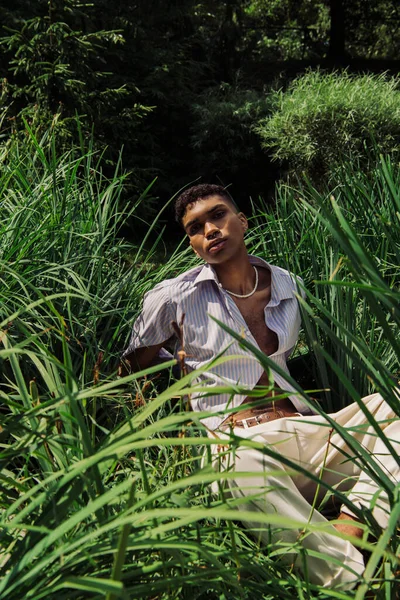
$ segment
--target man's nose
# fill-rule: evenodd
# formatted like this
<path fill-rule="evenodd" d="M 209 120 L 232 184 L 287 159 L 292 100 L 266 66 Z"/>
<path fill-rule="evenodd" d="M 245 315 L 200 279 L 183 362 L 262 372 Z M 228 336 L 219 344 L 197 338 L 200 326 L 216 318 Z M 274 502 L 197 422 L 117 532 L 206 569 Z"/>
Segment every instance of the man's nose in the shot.
<path fill-rule="evenodd" d="M 211 237 L 220 230 L 216 227 L 214 223 L 210 222 L 206 222 L 204 227 L 204 231 L 205 235 L 207 238 Z"/>

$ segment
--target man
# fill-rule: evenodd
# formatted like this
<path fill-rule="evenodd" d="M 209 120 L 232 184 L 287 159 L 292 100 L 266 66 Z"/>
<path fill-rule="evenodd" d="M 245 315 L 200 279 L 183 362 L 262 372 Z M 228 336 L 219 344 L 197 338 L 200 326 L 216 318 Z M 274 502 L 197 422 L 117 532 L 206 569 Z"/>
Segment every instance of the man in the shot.
<path fill-rule="evenodd" d="M 237 472 L 237 478 L 229 484 L 231 497 L 245 499 L 244 509 L 279 514 L 302 523 L 323 523 L 327 520 L 312 508 L 316 485 L 301 473 L 276 476 L 287 468 L 279 459 L 279 454 L 334 486 L 346 482 L 353 502 L 371 509 L 379 525 L 386 526 L 389 512 L 388 499 L 370 478 L 348 459 L 349 450 L 338 434 L 330 437 L 328 422 L 300 399 L 282 375 L 273 371 L 276 400 L 271 402 L 271 394 L 266 394 L 264 406 L 252 403 L 252 398 L 243 395 L 243 388 L 248 390 L 269 385 L 269 374 L 265 373 L 257 360 L 210 317 L 221 321 L 261 350 L 282 370 L 288 372 L 286 361 L 297 340 L 300 324 L 300 313 L 296 296 L 299 281 L 289 273 L 247 253 L 243 237 L 249 226 L 246 217 L 237 210 L 225 189 L 220 186 L 202 184 L 186 190 L 176 201 L 175 212 L 187 235 L 194 252 L 207 263 L 158 285 L 145 296 L 142 313 L 135 323 L 131 340 L 124 356 L 134 370 L 146 368 L 176 334 L 173 323 L 183 323 L 183 348 L 188 369 L 204 369 L 198 380 L 203 382 L 207 396 L 198 391 L 191 396 L 193 411 L 207 411 L 211 415 L 202 421 L 215 438 L 226 440 L 230 431 L 239 437 L 252 439 L 276 450 L 271 457 L 247 447 L 239 447 L 225 464 Z M 364 569 L 363 556 L 351 543 L 336 535 L 329 524 L 324 531 L 307 534 L 301 539 L 310 580 L 321 585 L 351 588 Z M 395 482 L 399 480 L 399 466 L 382 442 L 365 427 L 366 419 L 356 404 L 330 416 L 340 424 L 358 432 L 353 436 L 371 452 L 385 456 L 385 469 Z M 391 440 L 399 440 L 399 424 L 389 421 L 395 416 L 377 393 L 363 400 Z M 347 508 L 340 513 L 336 529 L 346 534 L 361 537 L 362 532 L 354 515 Z M 212 394 L 213 385 L 241 385 L 242 394 Z M 300 529 L 285 533 L 285 541 L 296 543 L 300 538 Z M 231 359 L 222 364 L 207 366 L 222 352 Z M 223 412 L 234 407 L 237 411 L 227 417 Z M 318 552 L 332 557 L 329 561 L 318 557 Z M 240 476 L 244 472 L 255 473 L 251 478 Z M 297 563 L 301 569 L 304 556 Z"/>

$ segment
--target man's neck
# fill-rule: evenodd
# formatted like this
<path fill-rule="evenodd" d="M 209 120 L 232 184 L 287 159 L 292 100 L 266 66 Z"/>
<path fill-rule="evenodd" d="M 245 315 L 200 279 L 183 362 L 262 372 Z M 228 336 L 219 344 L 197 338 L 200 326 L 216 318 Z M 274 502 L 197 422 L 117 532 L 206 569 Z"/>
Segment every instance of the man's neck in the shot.
<path fill-rule="evenodd" d="M 249 292 L 254 286 L 254 270 L 249 259 L 247 252 L 239 256 L 234 257 L 228 261 L 217 265 L 212 265 L 223 288 L 238 294 L 244 294 Z"/>

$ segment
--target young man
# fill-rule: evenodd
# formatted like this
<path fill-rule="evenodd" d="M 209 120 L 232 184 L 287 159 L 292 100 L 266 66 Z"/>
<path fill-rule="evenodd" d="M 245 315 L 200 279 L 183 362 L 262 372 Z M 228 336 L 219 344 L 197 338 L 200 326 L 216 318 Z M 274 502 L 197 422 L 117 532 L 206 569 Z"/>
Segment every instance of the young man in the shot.
<path fill-rule="evenodd" d="M 175 212 L 187 235 L 194 252 L 206 263 L 173 279 L 164 281 L 145 296 L 142 313 L 134 324 L 132 337 L 124 357 L 135 371 L 149 366 L 166 344 L 176 335 L 173 323 L 183 323 L 184 347 L 187 369 L 203 368 L 199 379 L 208 395 L 192 394 L 191 401 L 193 411 L 207 411 L 211 415 L 202 421 L 215 438 L 225 439 L 230 428 L 236 436 L 261 442 L 313 474 L 322 475 L 329 485 L 342 484 L 352 489 L 350 496 L 353 502 L 371 508 L 377 521 L 384 526 L 389 516 L 389 500 L 372 480 L 348 459 L 349 449 L 337 433 L 330 440 L 328 422 L 304 403 L 280 374 L 273 371 L 275 394 L 284 389 L 288 394 L 272 403 L 270 393 L 266 393 L 264 406 L 252 405 L 251 398 L 241 394 L 212 394 L 212 387 L 218 385 L 239 385 L 248 390 L 269 384 L 269 378 L 253 355 L 244 349 L 210 317 L 214 317 L 227 325 L 264 352 L 278 366 L 288 373 L 286 362 L 297 340 L 300 324 L 300 314 L 297 298 L 298 280 L 286 271 L 248 254 L 243 240 L 248 224 L 246 217 L 238 211 L 222 186 L 203 184 L 188 189 L 176 201 Z M 230 459 L 238 477 L 230 483 L 230 496 L 249 499 L 242 508 L 269 513 L 274 512 L 303 523 L 323 523 L 327 520 L 312 507 L 316 487 L 312 480 L 299 473 L 293 475 L 279 459 L 241 446 Z M 335 534 L 334 528 L 327 525 L 325 531 L 299 536 L 300 530 L 285 531 L 285 542 L 300 542 L 306 551 L 296 564 L 301 568 L 305 559 L 310 581 L 327 586 L 351 588 L 364 569 L 363 557 L 352 544 Z M 370 451 L 384 457 L 384 468 L 394 481 L 399 481 L 399 467 L 383 443 L 364 426 L 368 422 L 356 404 L 330 416 L 351 431 L 358 428 L 356 439 Z M 363 400 L 391 440 L 399 440 L 399 423 L 389 422 L 395 415 L 377 393 Z M 347 507 L 338 517 L 348 522 L 335 526 L 342 533 L 361 537 L 362 531 Z M 217 366 L 206 366 L 222 352 L 231 359 Z M 221 414 L 226 408 L 238 408 L 234 415 Z M 319 552 L 332 557 L 331 562 L 318 557 Z M 254 473 L 251 478 L 240 476 L 241 471 Z M 286 470 L 288 474 L 280 477 L 275 474 Z M 239 410 L 243 403 L 247 408 Z"/>

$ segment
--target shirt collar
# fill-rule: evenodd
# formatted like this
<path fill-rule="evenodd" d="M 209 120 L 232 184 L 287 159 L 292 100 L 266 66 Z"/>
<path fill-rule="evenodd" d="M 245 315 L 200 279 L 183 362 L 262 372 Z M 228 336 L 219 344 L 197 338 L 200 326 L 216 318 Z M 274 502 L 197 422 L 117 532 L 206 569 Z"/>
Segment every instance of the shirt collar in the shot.
<path fill-rule="evenodd" d="M 268 306 L 277 306 L 283 299 L 293 298 L 296 287 L 296 279 L 287 271 L 271 264 L 260 258 L 249 254 L 249 260 L 252 265 L 258 265 L 262 267 L 267 268 L 271 271 L 271 298 Z M 198 274 L 193 283 L 196 284 L 206 281 L 213 281 L 219 286 L 219 281 L 215 271 L 211 265 L 205 264 Z"/>

